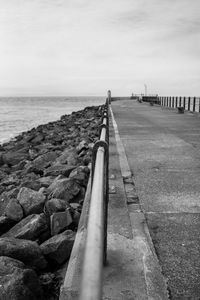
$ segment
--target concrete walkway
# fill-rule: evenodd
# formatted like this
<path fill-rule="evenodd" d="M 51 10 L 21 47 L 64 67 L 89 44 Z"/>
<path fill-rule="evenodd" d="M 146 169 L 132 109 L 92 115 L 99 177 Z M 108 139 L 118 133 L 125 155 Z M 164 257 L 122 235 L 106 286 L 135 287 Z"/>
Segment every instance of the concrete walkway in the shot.
<path fill-rule="evenodd" d="M 132 100 L 112 101 L 112 109 L 118 128 L 120 137 L 124 147 L 130 168 L 133 174 L 134 192 L 139 198 L 139 203 L 132 201 L 139 209 L 132 220 L 137 223 L 140 211 L 144 213 L 155 249 L 159 259 L 163 274 L 167 280 L 168 290 L 172 299 L 200 299 L 200 183 L 200 118 L 190 113 L 180 114 L 173 110 L 136 102 Z M 120 193 L 116 192 L 111 198 L 111 209 L 117 210 L 116 203 L 119 203 L 119 219 L 112 222 L 111 233 L 116 229 L 116 241 L 111 235 L 111 242 L 123 244 L 123 236 L 130 238 L 130 224 L 134 226 L 133 222 L 124 226 L 122 219 Z M 147 297 L 142 294 L 141 298 L 139 296 L 119 298 L 120 299 L 159 299 L 152 296 Z M 138 295 L 145 287 L 136 282 Z M 145 245 L 149 246 L 147 235 L 144 235 Z M 138 250 L 144 251 L 141 244 Z M 114 152 L 114 143 L 110 150 Z M 118 174 L 118 171 L 113 169 L 113 173 Z M 140 231 L 139 236 L 145 233 Z M 106 299 L 119 299 L 107 297 Z M 125 213 L 125 206 L 122 211 Z"/>
<path fill-rule="evenodd" d="M 143 212 L 142 213 L 129 167 L 124 148 L 117 130 L 117 126 L 114 119 L 112 118 L 109 125 L 110 136 L 109 155 L 109 175 L 110 173 L 109 186 L 110 190 L 108 212 L 108 247 L 107 255 L 108 263 L 103 270 L 103 300 L 109 300 L 168 300 L 168 295 L 166 283 L 161 271 L 159 264 L 148 230 Z"/>

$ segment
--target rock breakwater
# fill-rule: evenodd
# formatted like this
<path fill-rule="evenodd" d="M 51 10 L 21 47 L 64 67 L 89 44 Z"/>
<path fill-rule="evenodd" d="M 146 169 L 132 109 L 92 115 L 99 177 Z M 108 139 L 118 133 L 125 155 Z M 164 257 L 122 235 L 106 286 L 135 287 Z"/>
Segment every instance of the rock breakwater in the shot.
<path fill-rule="evenodd" d="M 73 245 L 87 185 L 90 171 L 88 166 L 91 161 L 92 150 L 94 143 L 99 139 L 98 130 L 101 120 L 101 106 L 87 107 L 83 110 L 62 116 L 58 121 L 39 126 L 21 134 L 11 141 L 0 146 L 0 279 L 0 299 L 18 300 L 27 299 L 59 299 L 59 287 L 61 283 L 60 271 L 69 258 Z"/>

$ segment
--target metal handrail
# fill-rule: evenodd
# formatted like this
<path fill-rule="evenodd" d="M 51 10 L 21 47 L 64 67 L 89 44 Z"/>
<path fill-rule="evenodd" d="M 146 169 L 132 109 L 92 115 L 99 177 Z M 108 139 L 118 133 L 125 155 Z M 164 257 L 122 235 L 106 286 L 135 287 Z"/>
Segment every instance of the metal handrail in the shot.
<path fill-rule="evenodd" d="M 107 99 L 104 112 L 103 113 L 101 129 L 100 138 L 95 144 L 93 152 L 93 163 L 92 184 L 90 206 L 88 219 L 87 232 L 84 255 L 82 272 L 80 293 L 79 300 L 98 300 L 102 299 L 102 274 L 103 262 L 105 262 L 106 252 L 106 244 L 107 229 L 105 225 L 107 222 L 107 211 L 108 189 L 108 105 L 109 99 Z"/>

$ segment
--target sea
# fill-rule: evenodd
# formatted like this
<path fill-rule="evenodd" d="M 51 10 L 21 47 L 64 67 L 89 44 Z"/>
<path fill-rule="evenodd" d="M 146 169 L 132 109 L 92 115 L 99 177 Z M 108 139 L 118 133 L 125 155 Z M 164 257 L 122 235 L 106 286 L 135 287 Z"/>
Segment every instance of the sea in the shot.
<path fill-rule="evenodd" d="M 83 109 L 88 106 L 93 106 L 100 105 L 105 103 L 105 97 L 0 97 L 0 144 L 8 141 L 16 136 L 22 132 L 27 131 L 41 124 L 45 124 L 51 121 L 59 120 L 61 116 L 66 114 L 70 114 L 74 111 L 77 111 Z"/>

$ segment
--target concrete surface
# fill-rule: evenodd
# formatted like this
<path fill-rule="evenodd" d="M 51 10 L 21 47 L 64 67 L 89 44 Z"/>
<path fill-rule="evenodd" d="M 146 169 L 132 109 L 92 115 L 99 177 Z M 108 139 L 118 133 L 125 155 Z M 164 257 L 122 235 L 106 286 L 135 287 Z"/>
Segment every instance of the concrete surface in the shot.
<path fill-rule="evenodd" d="M 118 126 L 119 133 L 125 149 L 131 171 L 132 171 L 135 185 L 139 199 L 140 206 L 145 215 L 150 233 L 161 265 L 163 273 L 166 278 L 171 299 L 200 299 L 200 236 L 199 232 L 200 216 L 200 186 L 199 182 L 200 174 L 200 119 L 198 115 L 189 113 L 179 114 L 174 110 L 137 102 L 132 100 L 113 101 L 112 105 L 113 113 Z"/>

